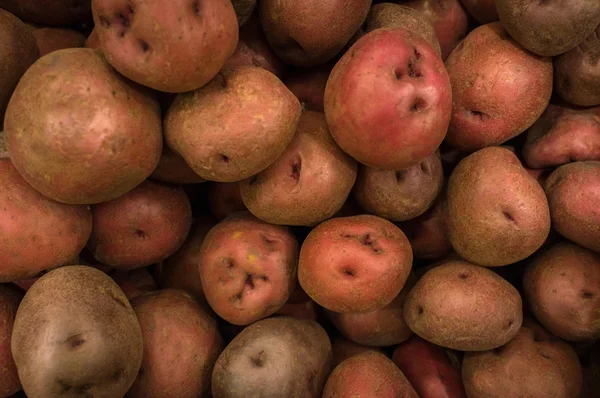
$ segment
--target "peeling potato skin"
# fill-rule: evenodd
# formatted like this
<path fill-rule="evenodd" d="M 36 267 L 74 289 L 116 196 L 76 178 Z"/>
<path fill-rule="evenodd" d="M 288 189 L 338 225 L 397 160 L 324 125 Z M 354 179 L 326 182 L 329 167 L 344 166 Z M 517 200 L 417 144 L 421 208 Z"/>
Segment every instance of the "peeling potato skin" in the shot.
<path fill-rule="evenodd" d="M 147 178 L 159 162 L 162 146 L 160 111 L 157 101 L 145 90 L 120 76 L 106 61 L 100 52 L 89 49 L 77 48 L 56 51 L 41 58 L 31 66 L 20 81 L 9 103 L 4 124 L 8 151 L 14 165 L 27 182 L 43 194 L 59 202 L 74 204 L 91 204 L 108 201 L 128 192 Z"/>
<path fill-rule="evenodd" d="M 20 288 L 13 284 L 0 284 L 0 363 L 2 366 L 0 369 L 0 397 L 7 397 L 18 392 L 21 388 L 21 385 L 11 351 L 11 338 L 15 316 L 19 305 L 24 295 L 24 291 Z"/>
<path fill-rule="evenodd" d="M 92 19 L 91 8 L 91 0 L 0 0 L 0 7 L 10 12 L 25 21 L 44 25 L 61 26 L 74 24 Z"/>
<path fill-rule="evenodd" d="M 11 343 L 11 348 L 25 394 L 30 397 L 74 397 L 91 396 L 101 398 L 123 397 L 134 381 L 142 362 L 143 348 L 141 329 L 135 313 L 128 300 L 115 282 L 103 272 L 88 266 L 65 266 L 49 272 L 43 276 L 29 289 L 20 305 L 16 315 Z"/>
<path fill-rule="evenodd" d="M 230 216 L 211 229 L 204 240 L 200 249 L 199 262 L 200 277 L 205 296 L 210 306 L 221 318 L 235 325 L 246 325 L 274 314 L 288 299 L 295 289 L 298 255 L 298 243 L 287 227 L 269 224 L 258 219 L 247 212 L 240 212 Z"/>
<path fill-rule="evenodd" d="M 33 189 L 20 175 L 8 159 L 0 159 L 0 282 L 10 282 L 35 277 L 44 271 L 64 265 L 84 248 L 92 230 L 92 214 L 87 206 L 61 204 L 45 197 Z"/>
<path fill-rule="evenodd" d="M 513 339 L 505 345 L 494 350 L 479 352 L 467 352 L 464 357 L 462 368 L 462 378 L 469 398 L 493 398 L 516 397 L 547 398 L 545 397 L 565 398 L 578 397 L 582 387 L 582 370 L 580 362 L 574 350 L 568 344 L 552 335 L 533 320 L 525 319 L 521 328 Z"/>

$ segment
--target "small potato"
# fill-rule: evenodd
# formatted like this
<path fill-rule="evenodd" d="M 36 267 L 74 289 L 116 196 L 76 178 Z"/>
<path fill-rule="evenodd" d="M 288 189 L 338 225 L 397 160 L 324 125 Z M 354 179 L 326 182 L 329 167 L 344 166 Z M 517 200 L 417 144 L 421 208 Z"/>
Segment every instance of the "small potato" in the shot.
<path fill-rule="evenodd" d="M 167 183 L 178 184 L 197 184 L 207 181 L 193 171 L 184 159 L 164 145 L 160 161 L 150 177 L 155 180 Z"/>
<path fill-rule="evenodd" d="M 355 355 L 345 360 L 335 367 L 328 379 L 323 394 L 323 398 L 347 397 L 366 398 L 386 398 L 390 397 L 419 398 L 419 396 L 399 368 L 387 357 L 383 354 L 370 351 Z"/>
<path fill-rule="evenodd" d="M 441 160 L 438 150 L 420 163 L 405 170 L 391 171 L 378 169 L 360 165 L 356 182 L 353 189 L 353 193 L 361 207 L 369 213 L 382 217 L 394 222 L 404 221 L 418 217 L 431 207 L 442 190 L 444 178 Z"/>
<path fill-rule="evenodd" d="M 326 85 L 333 66 L 329 63 L 316 68 L 300 69 L 294 70 L 293 73 L 288 73 L 283 82 L 298 99 L 306 110 L 324 113 L 324 97 Z"/>
<path fill-rule="evenodd" d="M 241 196 L 240 187 L 238 182 L 228 183 L 211 182 L 209 187 L 208 198 L 208 205 L 211 213 L 219 222 L 234 213 L 247 210 L 245 205 Z"/>
<path fill-rule="evenodd" d="M 462 368 L 462 377 L 467 394 L 469 398 L 503 398 L 510 397 L 551 398 L 566 398 L 579 397 L 582 385 L 582 368 L 575 351 L 566 343 L 553 336 L 532 320 L 525 320 L 515 337 L 505 345 L 494 350 L 479 352 L 465 352 Z"/>
<path fill-rule="evenodd" d="M 562 105 L 550 104 L 539 119 L 527 130 L 527 140 L 523 149 L 523 157 L 528 166 L 534 168 L 552 168 L 576 161 L 600 160 L 600 107 L 584 109 L 573 107 L 567 104 Z"/>
<path fill-rule="evenodd" d="M 592 341 L 600 338 L 600 254 L 567 242 L 563 242 L 555 245 L 544 251 L 537 254 L 527 266 L 523 281 L 525 298 L 531 305 L 533 313 L 538 321 L 553 334 L 563 339 L 571 341 Z"/>
<path fill-rule="evenodd" d="M 499 18 L 496 7 L 496 0 L 461 0 L 461 2 L 467 10 L 471 16 L 475 18 L 479 24 L 483 25 L 489 23 L 494 22 L 499 20 Z"/>
<path fill-rule="evenodd" d="M 243 66 L 233 70 L 224 70 L 207 85 L 201 89 L 179 95 L 167 112 L 164 124 L 166 144 L 173 150 L 181 155 L 196 173 L 207 180 L 222 182 L 235 182 L 249 177 L 265 169 L 279 157 L 292 140 L 301 112 L 300 103 L 275 75 L 263 68 Z"/>
<path fill-rule="evenodd" d="M 213 367 L 223 348 L 223 341 L 215 320 L 209 312 L 184 291 L 172 289 L 167 289 L 137 297 L 131 302 L 139 320 L 144 341 L 144 354 L 138 377 L 126 395 L 130 398 L 191 398 L 202 397 L 210 388 L 210 381 Z"/>
<path fill-rule="evenodd" d="M 518 291 L 504 279 L 488 269 L 462 261 L 448 261 L 426 272 L 407 295 L 404 306 L 404 316 L 409 327 L 422 338 L 440 346 L 462 351 L 481 351 L 493 349 L 505 344 L 515 336 L 522 324 L 522 301 Z"/>
<path fill-rule="evenodd" d="M 108 273 L 108 274 L 117 284 L 130 302 L 135 298 L 142 295 L 159 290 L 157 284 L 152 275 L 147 268 L 140 268 L 132 270 L 114 270 Z"/>
<path fill-rule="evenodd" d="M 92 206 L 93 222 L 92 233 L 87 246 L 98 261 L 119 269 L 131 269 L 147 266 L 163 260 L 174 253 L 184 242 L 191 228 L 192 213 L 190 201 L 184 191 L 176 187 L 149 181 L 145 181 L 128 193 L 114 200 Z"/>
<path fill-rule="evenodd" d="M 385 307 L 399 294 L 408 278 L 412 265 L 412 250 L 404 233 L 392 223 L 380 217 L 368 215 L 350 217 L 334 218 L 320 224 L 311 231 L 301 247 L 298 271 L 298 280 L 303 289 L 316 303 L 329 310 L 340 313 L 357 312 L 369 312 Z"/>
<path fill-rule="evenodd" d="M 545 188 L 549 204 L 553 227 L 559 234 L 583 247 L 600 252 L 600 214 L 597 210 L 597 205 L 600 201 L 600 192 L 597 188 L 600 183 L 600 161 L 583 161 L 565 164 L 556 169 L 547 179 Z"/>
<path fill-rule="evenodd" d="M 275 313 L 289 298 L 295 287 L 298 256 L 298 243 L 287 227 L 269 224 L 258 219 L 246 211 L 233 215 L 222 221 L 209 231 L 202 244 L 199 256 L 200 277 L 206 298 L 212 309 L 222 318 L 235 325 L 247 325 Z"/>
<path fill-rule="evenodd" d="M 212 376 L 212 392 L 214 398 L 244 398 L 251 397 L 274 398 L 282 397 L 291 398 L 319 398 L 331 369 L 332 352 L 329 336 L 317 322 L 286 317 L 276 317 L 261 320 L 247 327 L 238 334 L 224 350 L 216 362 Z"/>
<path fill-rule="evenodd" d="M 300 118 L 294 139 L 279 158 L 265 170 L 245 180 L 240 182 L 240 192 L 244 203 L 248 210 L 260 219 L 273 224 L 296 226 L 312 226 L 332 217 L 343 205 L 349 195 L 356 180 L 357 162 L 341 150 L 330 134 L 325 117 L 321 112 L 304 111 Z"/>
<path fill-rule="evenodd" d="M 14 14 L 18 17 L 25 21 L 37 24 L 59 26 L 80 23 L 91 19 L 91 0 L 0 0 L 0 7 Z"/>
<path fill-rule="evenodd" d="M 331 340 L 333 356 L 333 361 L 332 363 L 334 367 L 336 366 L 345 360 L 355 355 L 371 351 L 375 352 L 382 353 L 382 349 L 378 347 L 371 347 L 358 344 L 352 341 L 342 337 L 336 337 Z"/>
<path fill-rule="evenodd" d="M 81 33 L 72 29 L 45 27 L 32 29 L 32 32 L 36 39 L 40 57 L 57 50 L 69 48 L 77 48 L 84 47 L 86 37 Z"/>
<path fill-rule="evenodd" d="M 24 290 L 13 284 L 0 284 L 0 397 L 4 398 L 16 393 L 21 389 L 21 385 L 11 351 L 11 339 L 15 317 L 19 305 L 24 295 Z"/>
<path fill-rule="evenodd" d="M 244 25 L 248 20 L 252 14 L 255 8 L 257 0 L 231 0 L 233 7 L 237 17 L 239 26 Z"/>

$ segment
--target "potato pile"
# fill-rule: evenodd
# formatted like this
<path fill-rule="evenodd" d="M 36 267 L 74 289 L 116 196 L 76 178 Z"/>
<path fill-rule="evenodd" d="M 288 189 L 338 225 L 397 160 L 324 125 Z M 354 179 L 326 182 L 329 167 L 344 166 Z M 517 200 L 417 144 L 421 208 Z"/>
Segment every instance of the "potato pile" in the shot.
<path fill-rule="evenodd" d="M 0 0 L 0 239 L 0 398 L 92 397 L 97 398 L 414 398 L 600 398 L 600 0 L 151 0 Z"/>

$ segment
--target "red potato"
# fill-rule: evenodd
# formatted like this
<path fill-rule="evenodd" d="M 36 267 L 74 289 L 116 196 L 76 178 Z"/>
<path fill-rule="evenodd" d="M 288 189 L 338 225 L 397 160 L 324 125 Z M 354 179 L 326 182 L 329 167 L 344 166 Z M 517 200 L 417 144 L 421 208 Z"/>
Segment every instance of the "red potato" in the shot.
<path fill-rule="evenodd" d="M 72 29 L 44 27 L 42 28 L 36 28 L 32 30 L 33 35 L 35 36 L 40 55 L 40 57 L 57 50 L 69 48 L 77 48 L 84 47 L 86 37 L 81 33 Z"/>
<path fill-rule="evenodd" d="M 447 59 L 446 64 L 452 86 L 453 102 L 452 117 L 446 141 L 460 150 L 471 152 L 488 146 L 499 145 L 520 134 L 532 125 L 541 115 L 548 104 L 552 93 L 552 59 L 545 57 L 541 57 L 527 51 L 511 38 L 498 21 L 477 28 L 471 32 Z"/>
<path fill-rule="evenodd" d="M 246 206 L 244 204 L 240 191 L 239 182 L 227 183 L 211 182 L 210 184 L 208 196 L 208 204 L 211 214 L 219 221 L 224 219 L 234 213 L 247 210 Z"/>
<path fill-rule="evenodd" d="M 451 360 L 446 354 L 444 349 L 417 336 L 413 336 L 411 339 L 399 345 L 394 351 L 392 358 L 393 362 L 399 367 L 421 398 L 466 398 L 466 394 L 462 382 L 460 369 L 454 367 Z"/>
<path fill-rule="evenodd" d="M 17 369 L 14 362 L 11 351 L 11 340 L 14 321 L 18 307 L 24 295 L 23 290 L 12 284 L 0 284 L 0 397 L 8 397 L 21 389 L 21 384 L 18 377 Z"/>
<path fill-rule="evenodd" d="M 159 162 L 156 168 L 150 177 L 155 180 L 168 183 L 177 184 L 197 184 L 207 181 L 194 172 L 184 159 L 164 145 L 162 154 Z"/>
<path fill-rule="evenodd" d="M 39 24 L 56 26 L 67 25 L 78 23 L 91 19 L 91 0 L 0 0 L 0 7 L 14 14 L 25 21 Z"/>
<path fill-rule="evenodd" d="M 128 193 L 114 200 L 92 206 L 93 220 L 93 227 L 88 247 L 98 261 L 119 269 L 133 269 L 153 264 L 163 260 L 174 253 L 184 242 L 190 229 L 192 216 L 190 202 L 184 191 L 178 188 L 155 182 L 145 181 Z"/>
<path fill-rule="evenodd" d="M 111 65 L 127 78 L 154 89 L 167 92 L 184 92 L 194 90 L 207 84 L 219 71 L 234 51 L 238 42 L 238 21 L 231 2 L 227 0 L 198 1 L 170 0 L 151 1 L 137 0 L 92 0 L 92 8 L 95 25 L 103 51 Z"/>
<path fill-rule="evenodd" d="M 287 301 L 276 313 L 278 315 L 283 315 L 303 319 L 318 321 L 321 315 L 320 308 L 303 290 L 300 285 L 296 285 L 296 288 Z"/>
<path fill-rule="evenodd" d="M 159 290 L 157 284 L 152 275 L 147 268 L 140 268 L 132 270 L 114 270 L 108 274 L 117 284 L 121 289 L 129 301 L 130 301 L 139 296 Z"/>
<path fill-rule="evenodd" d="M 496 7 L 496 0 L 460 0 L 469 13 L 471 15 L 476 19 L 479 24 L 485 24 L 493 22 L 500 20 L 498 14 Z"/>
<path fill-rule="evenodd" d="M 332 135 L 340 147 L 358 161 L 368 166 L 389 170 L 402 170 L 419 163 L 434 153 L 443 140 L 449 123 L 452 104 L 452 95 L 448 75 L 441 59 L 427 41 L 416 34 L 401 28 L 374 30 L 358 40 L 334 67 L 327 83 L 325 94 L 325 112 Z"/>
<path fill-rule="evenodd" d="M 400 229 L 385 219 L 369 215 L 351 217 L 333 218 L 320 224 L 311 231 L 301 247 L 298 271 L 298 280 L 305 292 L 318 304 L 327 309 L 340 313 L 373 311 L 385 307 L 399 294 L 408 278 L 412 265 L 412 250 L 406 237 Z"/>
<path fill-rule="evenodd" d="M 89 48 L 97 50 L 101 50 L 101 45 L 99 37 L 96 30 L 95 27 L 87 38 L 84 46 L 85 48 Z"/>
<path fill-rule="evenodd" d="M 333 366 L 336 366 L 345 360 L 351 357 L 361 353 L 373 351 L 374 352 L 383 353 L 380 347 L 374 347 L 364 346 L 342 337 L 335 337 L 331 339 L 333 358 Z"/>
<path fill-rule="evenodd" d="M 200 249 L 199 266 L 202 287 L 209 305 L 221 318 L 235 325 L 247 325 L 275 313 L 288 299 L 296 286 L 296 274 L 298 255 L 298 243 L 287 227 L 271 225 L 258 219 L 247 212 L 231 215 L 211 229 L 205 238 Z"/>
<path fill-rule="evenodd" d="M 324 112 L 324 97 L 326 85 L 333 66 L 329 63 L 318 67 L 306 69 L 297 69 L 292 72 L 287 74 L 283 81 L 288 88 L 299 100 L 306 110 L 320 112 Z"/>

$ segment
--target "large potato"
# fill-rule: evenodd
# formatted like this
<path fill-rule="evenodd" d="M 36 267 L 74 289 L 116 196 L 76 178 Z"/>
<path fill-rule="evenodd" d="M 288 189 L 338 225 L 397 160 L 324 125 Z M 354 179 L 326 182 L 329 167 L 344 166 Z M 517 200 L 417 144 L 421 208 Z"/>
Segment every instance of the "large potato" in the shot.
<path fill-rule="evenodd" d="M 238 40 L 238 24 L 235 12 L 230 1 L 226 0 L 199 1 L 169 0 L 148 1 L 144 0 L 92 0 L 92 8 L 95 25 L 102 49 L 111 65 L 126 77 L 143 85 L 165 92 L 183 92 L 197 89 L 210 81 L 219 71 L 235 50 Z"/>
<path fill-rule="evenodd" d="M 522 301 L 518 291 L 504 279 L 488 269 L 462 261 L 448 261 L 426 272 L 408 294 L 404 306 L 404 316 L 409 327 L 422 338 L 440 346 L 462 351 L 481 351 L 493 349 L 505 344 L 515 336 L 521 326 L 523 318 L 522 309 Z"/>
<path fill-rule="evenodd" d="M 50 25 L 67 25 L 82 22 L 91 19 L 91 0 L 0 0 L 0 7 L 14 14 L 25 21 L 39 24 Z"/>
<path fill-rule="evenodd" d="M 88 266 L 66 266 L 49 272 L 39 279 L 26 294 L 17 311 L 11 342 L 11 349 L 24 391 L 30 398 L 42 398 L 91 396 L 99 398 L 112 398 L 124 396 L 136 378 L 142 360 L 143 343 L 140 325 L 135 313 L 127 299 L 115 282 L 101 271 Z"/>
<path fill-rule="evenodd" d="M 21 385 L 11 351 L 11 339 L 15 317 L 19 305 L 24 295 L 23 290 L 13 284 L 0 284 L 0 397 L 4 398 L 16 393 L 21 389 Z"/>
<path fill-rule="evenodd" d="M 330 340 L 324 329 L 314 321 L 304 320 L 287 317 L 279 317 L 261 320 L 249 326 L 239 333 L 224 350 L 216 362 L 212 377 L 212 392 L 214 398 L 244 398 L 251 397 L 274 398 L 282 397 L 291 398 L 320 398 L 327 378 L 331 370 L 332 353 Z"/>

